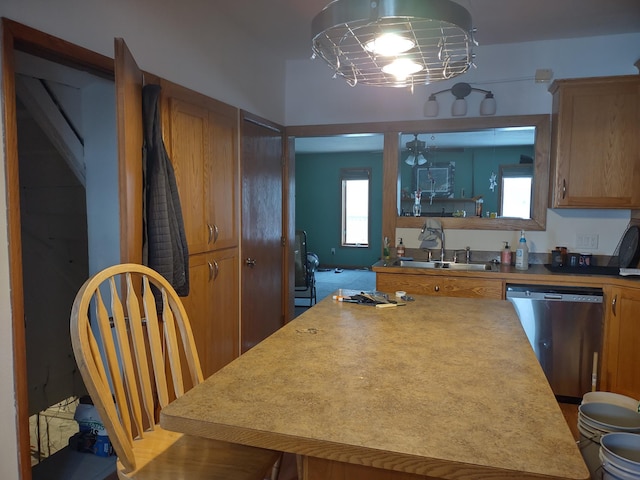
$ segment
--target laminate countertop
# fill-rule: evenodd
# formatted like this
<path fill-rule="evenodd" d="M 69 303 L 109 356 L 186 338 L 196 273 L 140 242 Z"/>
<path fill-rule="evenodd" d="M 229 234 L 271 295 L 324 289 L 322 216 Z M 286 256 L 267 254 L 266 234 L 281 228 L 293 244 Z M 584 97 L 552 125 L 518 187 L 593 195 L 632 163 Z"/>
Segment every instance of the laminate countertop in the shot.
<path fill-rule="evenodd" d="M 383 309 L 326 298 L 161 411 L 161 426 L 170 430 L 299 454 L 307 460 L 305 478 L 391 478 L 418 478 L 429 477 L 453 479 L 502 478 L 588 479 L 589 473 L 557 403 L 511 304 L 505 301 L 419 296 L 405 305 Z M 348 467 L 367 468 L 366 473 L 350 474 Z M 331 475 L 338 465 L 346 467 L 340 477 Z"/>

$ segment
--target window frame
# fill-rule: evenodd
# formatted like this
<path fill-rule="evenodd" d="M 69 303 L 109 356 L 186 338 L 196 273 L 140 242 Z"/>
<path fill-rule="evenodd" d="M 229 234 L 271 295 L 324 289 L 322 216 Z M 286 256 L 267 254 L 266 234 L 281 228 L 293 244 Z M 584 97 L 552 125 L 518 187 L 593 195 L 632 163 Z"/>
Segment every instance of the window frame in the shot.
<path fill-rule="evenodd" d="M 504 207 L 503 202 L 505 201 L 504 194 L 504 178 L 526 178 L 530 180 L 529 211 L 530 213 L 531 211 L 534 199 L 534 190 L 535 186 L 534 181 L 534 171 L 533 164 L 514 164 L 500 165 L 499 170 L 499 179 L 498 186 L 499 190 L 498 195 L 498 215 L 503 216 Z M 511 217 L 514 218 L 522 218 L 520 217 Z"/>
<path fill-rule="evenodd" d="M 340 222 L 340 246 L 347 248 L 369 248 L 371 240 L 371 175 L 372 169 L 368 167 L 353 167 L 349 168 L 341 168 L 339 173 L 340 177 Z M 347 237 L 346 196 L 346 182 L 355 180 L 360 181 L 367 180 L 367 226 L 366 230 L 367 238 L 367 243 L 350 243 L 346 241 Z"/>

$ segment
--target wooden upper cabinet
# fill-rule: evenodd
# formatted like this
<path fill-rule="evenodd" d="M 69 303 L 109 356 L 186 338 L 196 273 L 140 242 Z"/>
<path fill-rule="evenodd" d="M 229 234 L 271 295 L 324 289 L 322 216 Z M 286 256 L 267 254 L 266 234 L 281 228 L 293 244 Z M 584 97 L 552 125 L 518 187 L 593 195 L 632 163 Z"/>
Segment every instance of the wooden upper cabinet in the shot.
<path fill-rule="evenodd" d="M 640 208 L 640 137 L 640 75 L 628 76 L 576 79 L 555 81 L 550 88 L 553 98 L 551 172 L 551 207 L 606 208 Z"/>
<path fill-rule="evenodd" d="M 190 254 L 237 246 L 238 242 L 238 146 L 238 110 L 232 107 L 182 87 L 163 81 L 163 111 L 165 143 L 174 167 L 181 200 L 188 246 Z"/>

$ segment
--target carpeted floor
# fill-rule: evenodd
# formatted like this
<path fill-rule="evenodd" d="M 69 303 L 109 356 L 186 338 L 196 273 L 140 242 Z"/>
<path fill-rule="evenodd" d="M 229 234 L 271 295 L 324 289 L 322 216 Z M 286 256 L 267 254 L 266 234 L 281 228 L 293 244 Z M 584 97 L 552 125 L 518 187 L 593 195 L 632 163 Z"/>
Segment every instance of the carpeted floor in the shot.
<path fill-rule="evenodd" d="M 363 291 L 370 291 L 375 290 L 375 272 L 367 269 L 321 269 L 315 272 L 316 281 L 317 301 L 320 301 L 328 295 L 333 295 L 339 289 L 349 289 Z M 297 291 L 296 296 L 296 316 L 304 312 L 309 306 L 309 298 L 301 298 Z"/>

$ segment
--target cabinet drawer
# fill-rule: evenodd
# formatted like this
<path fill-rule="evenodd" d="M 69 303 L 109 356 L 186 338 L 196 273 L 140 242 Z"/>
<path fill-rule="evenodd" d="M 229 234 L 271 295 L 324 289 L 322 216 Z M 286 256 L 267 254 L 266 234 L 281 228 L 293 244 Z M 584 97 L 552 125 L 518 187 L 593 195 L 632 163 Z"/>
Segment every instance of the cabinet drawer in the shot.
<path fill-rule="evenodd" d="M 503 281 L 481 278 L 471 278 L 435 276 L 412 274 L 392 274 L 376 273 L 376 287 L 379 291 L 391 293 L 401 289 L 411 294 L 436 295 L 455 297 L 478 298 L 503 299 Z"/>

